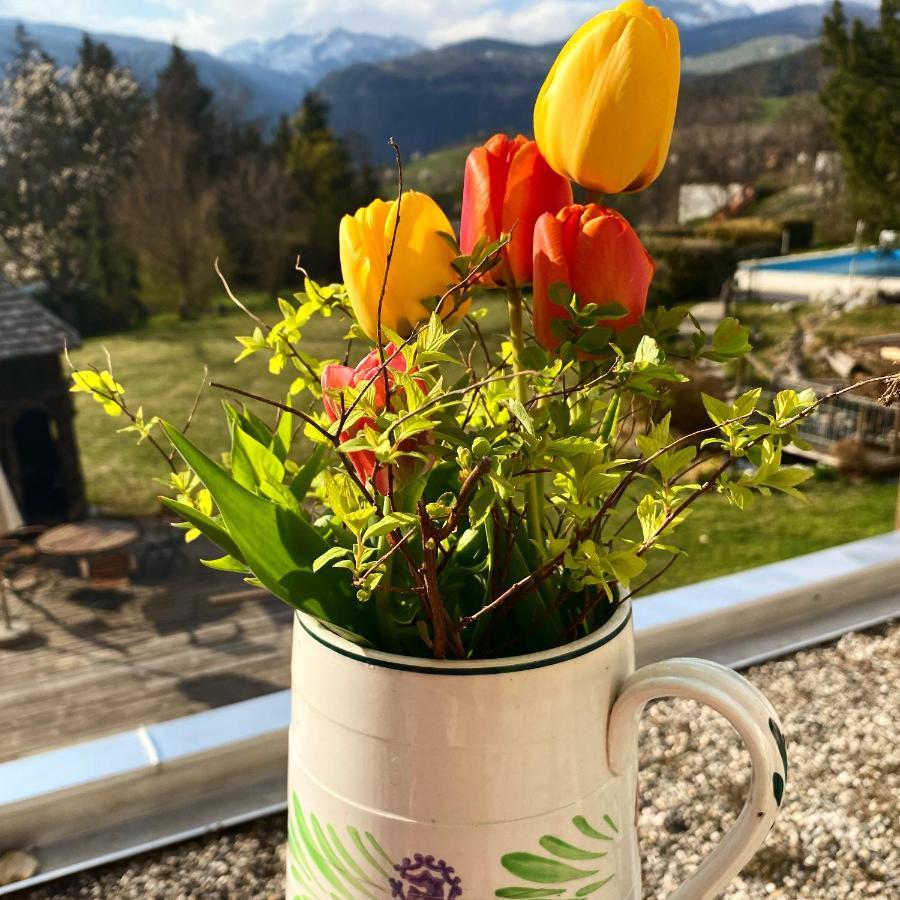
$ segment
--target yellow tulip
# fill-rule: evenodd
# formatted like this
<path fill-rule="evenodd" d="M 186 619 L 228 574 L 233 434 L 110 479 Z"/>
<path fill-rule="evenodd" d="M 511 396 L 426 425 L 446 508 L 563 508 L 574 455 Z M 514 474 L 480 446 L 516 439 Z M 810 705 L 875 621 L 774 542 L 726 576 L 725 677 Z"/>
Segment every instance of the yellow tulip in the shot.
<path fill-rule="evenodd" d="M 680 75 L 680 44 L 676 24 L 639 0 L 628 0 L 613 10 L 601 13 L 583 25 L 562 48 L 541 89 L 534 110 L 535 138 L 542 154 L 557 172 L 589 189 L 604 193 L 635 192 L 648 187 L 661 172 L 667 157 L 674 122 Z"/>
<path fill-rule="evenodd" d="M 430 313 L 424 301 L 444 294 L 460 278 L 452 266 L 456 253 L 439 232 L 454 235 L 451 224 L 436 202 L 426 194 L 408 190 L 401 199 L 399 226 L 382 307 L 382 326 L 406 337 L 419 322 L 429 319 Z M 378 340 L 378 305 L 384 278 L 386 262 L 396 221 L 398 201 L 376 200 L 353 215 L 344 216 L 340 226 L 339 241 L 343 279 L 358 322 L 371 340 Z M 452 308 L 452 298 L 448 298 L 439 313 L 446 315 Z M 450 319 L 462 316 L 470 301 L 465 301 Z"/>

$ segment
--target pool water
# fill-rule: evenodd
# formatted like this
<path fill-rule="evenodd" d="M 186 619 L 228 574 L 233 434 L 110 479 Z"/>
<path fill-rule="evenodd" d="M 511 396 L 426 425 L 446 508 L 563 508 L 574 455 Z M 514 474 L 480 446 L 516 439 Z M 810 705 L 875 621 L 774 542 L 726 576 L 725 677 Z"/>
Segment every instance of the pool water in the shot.
<path fill-rule="evenodd" d="M 848 251 L 840 251 L 813 257 L 806 256 L 756 264 L 754 268 L 761 270 L 773 270 L 791 272 L 806 272 L 812 274 L 823 274 L 856 275 L 874 277 L 900 277 L 900 250 L 866 250 L 855 253 Z"/>

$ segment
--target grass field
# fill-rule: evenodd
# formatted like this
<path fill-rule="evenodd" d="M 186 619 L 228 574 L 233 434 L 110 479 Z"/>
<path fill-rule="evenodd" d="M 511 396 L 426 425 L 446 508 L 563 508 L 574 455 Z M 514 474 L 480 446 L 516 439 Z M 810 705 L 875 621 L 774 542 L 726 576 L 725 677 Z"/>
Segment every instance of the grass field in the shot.
<path fill-rule="evenodd" d="M 741 513 L 716 497 L 703 497 L 680 532 L 688 554 L 654 585 L 654 589 L 692 582 L 827 547 L 889 530 L 893 523 L 897 487 L 894 480 L 852 482 L 838 477 L 820 476 L 807 483 L 806 502 L 780 495 L 757 499 L 750 513 Z M 249 333 L 251 323 L 237 311 L 191 323 L 160 317 L 138 331 L 89 340 L 72 356 L 75 364 L 105 366 L 104 348 L 109 350 L 117 379 L 123 383 L 132 408 L 143 404 L 145 415 L 160 415 L 180 425 L 190 409 L 205 365 L 209 366 L 210 379 L 273 397 L 280 397 L 291 376 L 271 377 L 262 358 L 253 357 L 235 366 L 232 361 L 239 348 L 232 335 Z M 165 476 L 166 464 L 149 445 L 135 446 L 133 436 L 115 433 L 126 422 L 109 418 L 87 395 L 77 394 L 77 428 L 90 503 L 106 514 L 138 515 L 154 512 L 160 487 L 153 478 Z M 226 432 L 218 391 L 206 391 L 190 428 L 193 440 L 212 453 L 225 446 Z M 331 320 L 311 326 L 304 335 L 304 348 L 321 358 L 338 356 L 345 324 Z M 262 313 L 267 303 L 259 296 L 250 298 L 254 307 Z"/>

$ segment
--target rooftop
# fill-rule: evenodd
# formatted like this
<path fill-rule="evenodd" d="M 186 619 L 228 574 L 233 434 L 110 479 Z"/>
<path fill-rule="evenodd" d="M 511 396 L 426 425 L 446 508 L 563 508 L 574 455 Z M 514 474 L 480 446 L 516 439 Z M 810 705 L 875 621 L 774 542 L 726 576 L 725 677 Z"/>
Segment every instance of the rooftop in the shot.
<path fill-rule="evenodd" d="M 0 345 L 0 361 L 31 356 L 39 356 L 61 353 L 67 345 L 70 349 L 81 345 L 81 338 L 73 328 L 44 307 L 24 290 L 0 278 Z"/>

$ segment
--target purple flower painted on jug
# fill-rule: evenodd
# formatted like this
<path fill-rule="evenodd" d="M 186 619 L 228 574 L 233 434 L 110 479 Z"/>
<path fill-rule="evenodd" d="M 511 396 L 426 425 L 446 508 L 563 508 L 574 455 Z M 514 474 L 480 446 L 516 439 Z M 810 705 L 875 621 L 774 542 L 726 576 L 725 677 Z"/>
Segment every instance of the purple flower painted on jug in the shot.
<path fill-rule="evenodd" d="M 391 878 L 392 898 L 399 900 L 455 900 L 462 896 L 461 879 L 454 874 L 455 869 L 443 860 L 435 860 L 434 856 L 416 853 L 412 860 L 407 857 L 393 867 L 400 877 L 396 879 Z"/>

